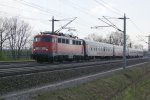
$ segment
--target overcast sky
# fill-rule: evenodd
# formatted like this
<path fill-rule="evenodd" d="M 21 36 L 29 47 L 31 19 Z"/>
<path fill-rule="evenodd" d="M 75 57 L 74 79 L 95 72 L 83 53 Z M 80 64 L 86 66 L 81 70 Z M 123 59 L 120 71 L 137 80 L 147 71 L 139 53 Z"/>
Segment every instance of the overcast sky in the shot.
<path fill-rule="evenodd" d="M 59 19 L 58 20 L 76 17 L 78 18 L 68 26 L 77 29 L 77 31 L 73 33 L 81 38 L 85 38 L 88 34 L 95 33 L 104 37 L 109 34 L 113 31 L 117 31 L 115 29 L 111 28 L 107 28 L 91 29 L 91 27 L 96 26 L 107 25 L 97 19 L 102 17 L 103 16 L 107 16 L 112 18 L 116 18 L 123 17 L 123 14 L 126 13 L 127 17 L 131 19 L 127 19 L 127 33 L 130 37 L 133 42 L 139 44 L 143 44 L 145 49 L 146 47 L 147 49 L 147 44 L 140 40 L 144 40 L 147 41 L 147 37 L 150 33 L 149 28 L 150 30 L 150 14 L 149 12 L 150 8 L 149 3 L 150 5 L 150 0 L 0 0 L 0 17 L 17 17 L 22 20 L 24 20 L 29 23 L 32 27 L 34 32 L 32 35 L 38 34 L 41 31 L 51 31 L 51 22 L 48 20 L 51 20 L 52 16 L 55 16 L 55 19 Z M 111 21 L 119 28 L 123 30 L 123 20 L 115 19 L 108 19 Z M 69 21 L 58 21 L 60 22 L 55 22 L 55 30 L 59 29 L 61 26 L 68 22 Z M 64 30 L 65 33 L 68 30 Z"/>

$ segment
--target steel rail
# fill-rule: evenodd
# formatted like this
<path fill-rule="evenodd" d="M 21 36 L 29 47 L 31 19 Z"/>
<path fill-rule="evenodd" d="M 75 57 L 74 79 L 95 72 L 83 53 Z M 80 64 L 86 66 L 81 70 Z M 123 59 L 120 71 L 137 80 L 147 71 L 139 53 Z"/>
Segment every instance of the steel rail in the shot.
<path fill-rule="evenodd" d="M 120 63 L 124 61 L 122 60 L 114 60 L 116 61 L 111 61 L 95 62 L 86 62 L 82 63 L 84 62 L 78 63 L 64 64 L 52 65 L 48 65 L 42 66 L 44 65 L 39 66 L 35 66 L 31 67 L 33 66 L 29 67 L 30 66 L 26 67 L 8 68 L 4 68 L 0 69 L 0 77 L 4 77 L 11 76 L 20 75 L 34 73 L 43 72 L 52 71 L 56 71 L 69 70 L 78 68 L 82 68 L 86 67 L 84 68 L 95 66 L 100 66 L 108 64 L 116 63 Z M 130 59 L 127 61 L 137 60 L 141 60 L 143 59 Z M 144 61 L 145 60 L 148 58 L 143 58 Z"/>

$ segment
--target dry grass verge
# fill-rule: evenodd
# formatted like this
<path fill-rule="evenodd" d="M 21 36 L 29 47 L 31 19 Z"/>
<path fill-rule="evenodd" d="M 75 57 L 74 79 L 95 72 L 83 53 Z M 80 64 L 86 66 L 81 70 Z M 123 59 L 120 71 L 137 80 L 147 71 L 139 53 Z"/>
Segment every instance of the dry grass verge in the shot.
<path fill-rule="evenodd" d="M 110 99 L 117 100 L 150 100 L 150 64 L 146 64 L 139 67 L 131 68 L 133 69 L 128 69 L 124 71 L 117 72 L 110 76 L 106 76 L 102 78 L 96 80 L 82 85 L 71 88 L 64 89 L 60 90 L 57 90 L 52 92 L 48 92 L 43 94 L 39 94 L 38 96 L 33 98 L 35 100 L 112 100 Z"/>

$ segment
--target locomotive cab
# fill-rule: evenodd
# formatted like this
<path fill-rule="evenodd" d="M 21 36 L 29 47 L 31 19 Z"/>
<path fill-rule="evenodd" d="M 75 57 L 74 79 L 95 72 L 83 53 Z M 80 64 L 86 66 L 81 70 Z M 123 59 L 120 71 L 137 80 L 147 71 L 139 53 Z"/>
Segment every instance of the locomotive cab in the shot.
<path fill-rule="evenodd" d="M 55 39 L 50 35 L 38 35 L 34 37 L 33 45 L 32 54 L 32 58 L 38 61 L 38 62 L 41 61 L 48 61 L 48 59 L 51 59 L 53 55 L 53 52 L 51 52 L 55 50 L 53 50 L 54 48 L 52 47 L 56 47 L 53 45 L 55 45 L 54 41 Z"/>

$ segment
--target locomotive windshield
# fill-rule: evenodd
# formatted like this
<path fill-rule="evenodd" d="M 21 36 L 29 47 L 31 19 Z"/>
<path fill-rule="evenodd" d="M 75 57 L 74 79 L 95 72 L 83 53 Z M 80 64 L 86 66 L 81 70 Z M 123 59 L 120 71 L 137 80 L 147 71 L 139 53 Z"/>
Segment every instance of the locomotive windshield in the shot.
<path fill-rule="evenodd" d="M 52 42 L 52 38 L 50 37 L 35 37 L 34 40 L 34 42 Z"/>

